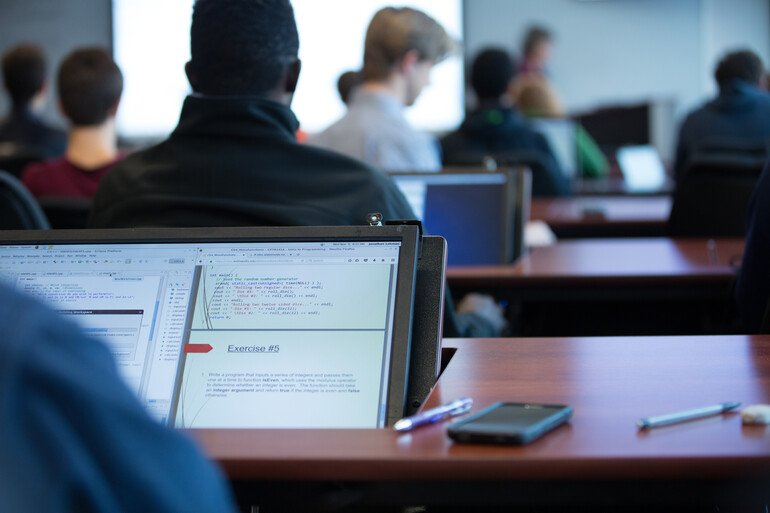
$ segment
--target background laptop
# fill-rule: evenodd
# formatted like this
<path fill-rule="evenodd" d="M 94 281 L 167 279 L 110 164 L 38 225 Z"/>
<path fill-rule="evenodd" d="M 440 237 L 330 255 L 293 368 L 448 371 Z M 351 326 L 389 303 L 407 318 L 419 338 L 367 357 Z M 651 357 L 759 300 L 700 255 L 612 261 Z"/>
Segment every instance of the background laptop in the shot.
<path fill-rule="evenodd" d="M 492 173 L 488 172 L 448 173 L 400 173 L 390 175 L 410 203 L 415 213 L 422 222 L 426 233 L 443 237 L 447 240 L 449 265 L 495 265 L 512 262 L 514 255 L 516 188 L 515 172 L 510 171 Z"/>
<path fill-rule="evenodd" d="M 0 235 L 0 279 L 45 302 L 109 345 L 122 376 L 155 418 L 185 427 L 381 427 L 402 417 L 406 386 L 417 240 L 416 226 L 382 227 L 207 229 L 4 232 Z"/>
<path fill-rule="evenodd" d="M 666 182 L 666 171 L 656 148 L 650 145 L 620 147 L 617 151 L 616 157 L 625 181 L 625 187 L 628 192 L 656 192 L 662 190 Z"/>

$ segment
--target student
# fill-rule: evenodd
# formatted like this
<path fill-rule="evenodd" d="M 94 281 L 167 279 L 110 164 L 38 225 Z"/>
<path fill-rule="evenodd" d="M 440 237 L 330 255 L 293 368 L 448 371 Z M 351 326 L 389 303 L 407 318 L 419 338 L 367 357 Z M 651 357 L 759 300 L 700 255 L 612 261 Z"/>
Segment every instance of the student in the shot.
<path fill-rule="evenodd" d="M 535 74 L 531 74 L 517 81 L 513 99 L 514 103 L 524 115 L 530 118 L 565 118 L 565 113 L 560 103 L 548 81 L 542 77 Z M 609 175 L 610 167 L 607 159 L 591 135 L 577 123 L 575 129 L 575 144 L 577 152 L 578 166 L 584 178 L 603 178 Z"/>
<path fill-rule="evenodd" d="M 337 86 L 341 101 L 347 106 L 349 103 L 353 92 L 358 89 L 362 82 L 362 77 L 360 71 L 347 71 L 340 75 L 337 84 Z"/>
<path fill-rule="evenodd" d="M 194 6 L 191 30 L 191 60 L 185 68 L 194 93 L 186 98 L 177 127 L 168 139 L 147 150 L 136 152 L 117 164 L 104 178 L 95 197 L 90 222 L 91 227 L 295 225 L 365 225 L 367 213 L 381 212 L 386 220 L 414 218 L 414 214 L 395 184 L 387 177 L 357 161 L 322 149 L 298 144 L 294 135 L 299 125 L 289 106 L 299 78 L 298 36 L 292 7 L 288 0 L 198 0 Z"/>
<path fill-rule="evenodd" d="M 2 57 L 3 84 L 10 97 L 12 104 L 12 110 L 0 123 L 0 143 L 5 142 L 13 143 L 26 150 L 36 152 L 42 157 L 52 157 L 64 154 L 66 139 L 64 132 L 48 126 L 40 120 L 37 113 L 44 107 L 47 91 L 45 76 L 45 61 L 42 51 L 36 45 L 24 44 L 9 49 Z"/>
<path fill-rule="evenodd" d="M 742 50 L 726 54 L 718 64 L 714 75 L 719 88 L 718 96 L 687 116 L 680 130 L 675 163 L 675 180 L 680 184 L 688 163 L 696 153 L 716 148 L 711 145 L 723 146 L 733 144 L 737 152 L 742 147 L 753 145 L 760 149 L 764 148 L 770 139 L 770 97 L 764 89 L 764 69 L 761 60 L 753 51 Z"/>
<path fill-rule="evenodd" d="M 533 169 L 533 195 L 567 195 L 570 191 L 570 184 L 561 170 L 545 137 L 532 129 L 524 118 L 514 107 L 508 94 L 508 88 L 514 76 L 514 68 L 511 57 L 504 49 L 488 49 L 481 52 L 474 60 L 471 72 L 471 83 L 478 101 L 478 108 L 467 116 L 460 128 L 441 139 L 444 165 L 464 164 L 467 156 L 477 154 L 479 163 L 482 155 L 494 156 L 504 154 L 511 155 L 518 151 L 537 155 L 544 164 L 541 168 Z"/>
<path fill-rule="evenodd" d="M 100 342 L 88 338 L 52 311 L 0 284 L 0 321 L 4 333 L 0 343 L 0 512 L 11 513 L 36 511 L 67 512 L 86 511 L 112 513 L 141 511 L 184 512 L 235 512 L 230 492 L 220 474 L 183 435 L 162 426 L 149 417 L 118 375 L 115 364 L 107 348 Z"/>
<path fill-rule="evenodd" d="M 100 181 L 104 176 L 121 157 L 118 151 L 115 118 L 123 85 L 123 77 L 118 67 L 107 52 L 98 48 L 85 48 L 74 51 L 61 63 L 57 81 L 60 106 L 64 114 L 71 122 L 65 156 L 27 166 L 20 178 L 35 197 L 93 197 Z"/>
<path fill-rule="evenodd" d="M 454 44 L 441 25 L 426 14 L 415 9 L 387 7 L 375 14 L 367 30 L 362 73 L 363 82 L 352 95 L 345 116 L 320 134 L 310 139 L 310 144 L 341 152 L 385 171 L 439 171 L 441 167 L 438 145 L 430 135 L 415 131 L 404 116 L 404 108 L 413 105 L 425 86 L 429 84 L 431 69 L 454 49 Z"/>

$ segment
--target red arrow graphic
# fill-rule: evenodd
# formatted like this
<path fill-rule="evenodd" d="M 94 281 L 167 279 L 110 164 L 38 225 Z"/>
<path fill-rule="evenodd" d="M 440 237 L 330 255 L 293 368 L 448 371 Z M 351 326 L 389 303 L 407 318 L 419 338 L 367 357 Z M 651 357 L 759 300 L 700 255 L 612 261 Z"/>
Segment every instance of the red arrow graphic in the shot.
<path fill-rule="evenodd" d="M 214 348 L 209 344 L 188 344 L 184 346 L 184 353 L 207 353 L 209 352 Z"/>

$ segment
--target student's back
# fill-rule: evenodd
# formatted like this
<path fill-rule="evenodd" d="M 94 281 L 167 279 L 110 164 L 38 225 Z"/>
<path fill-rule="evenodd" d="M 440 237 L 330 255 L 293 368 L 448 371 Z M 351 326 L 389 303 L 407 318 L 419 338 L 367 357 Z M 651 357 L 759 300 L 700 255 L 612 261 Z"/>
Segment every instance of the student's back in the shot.
<path fill-rule="evenodd" d="M 299 146 L 294 135 L 299 125 L 289 106 L 299 77 L 298 38 L 293 12 L 288 0 L 275 0 L 262 2 L 199 0 L 194 7 L 191 35 L 191 59 L 186 69 L 194 93 L 185 100 L 178 126 L 169 139 L 152 148 L 132 155 L 109 171 L 95 197 L 91 220 L 92 227 L 167 226 L 305 225 L 338 225 L 365 224 L 367 212 L 381 212 L 386 219 L 411 218 L 415 216 L 394 183 L 381 173 L 347 157 L 313 147 Z"/>
<path fill-rule="evenodd" d="M 713 151 L 716 144 L 720 150 L 729 149 L 731 143 L 736 150 L 753 145 L 761 149 L 770 142 L 770 95 L 760 87 L 763 73 L 763 65 L 758 56 L 749 51 L 741 51 L 728 54 L 720 62 L 715 72 L 715 77 L 719 86 L 719 95 L 688 115 L 681 127 L 677 149 L 675 167 L 675 175 L 677 183 L 681 182 L 688 163 L 699 153 Z"/>
<path fill-rule="evenodd" d="M 19 45 L 9 50 L 3 55 L 2 62 L 3 83 L 12 103 L 12 109 L 4 118 L 0 119 L 0 143 L 12 143 L 20 150 L 30 154 L 34 153 L 43 158 L 61 155 L 65 151 L 66 139 L 64 132 L 49 126 L 42 121 L 36 113 L 46 98 L 45 73 L 45 60 L 42 52 L 36 45 Z"/>

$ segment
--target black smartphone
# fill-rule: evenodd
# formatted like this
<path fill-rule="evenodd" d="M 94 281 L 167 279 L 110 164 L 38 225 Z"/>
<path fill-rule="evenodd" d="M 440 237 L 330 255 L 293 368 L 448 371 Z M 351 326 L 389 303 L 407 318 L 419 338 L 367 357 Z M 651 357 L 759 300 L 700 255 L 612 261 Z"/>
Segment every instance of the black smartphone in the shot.
<path fill-rule="evenodd" d="M 478 443 L 508 444 L 519 445 L 528 443 L 534 440 L 570 419 L 573 411 L 571 407 L 566 405 L 535 404 L 531 403 L 499 402 L 465 419 L 459 421 L 451 425 L 448 430 L 448 435 L 457 442 Z"/>

